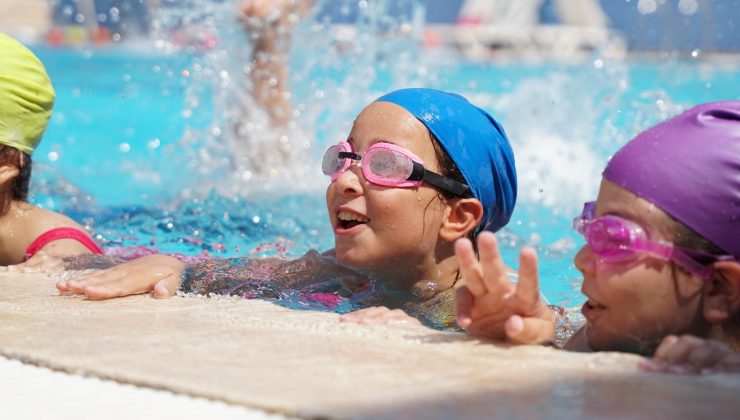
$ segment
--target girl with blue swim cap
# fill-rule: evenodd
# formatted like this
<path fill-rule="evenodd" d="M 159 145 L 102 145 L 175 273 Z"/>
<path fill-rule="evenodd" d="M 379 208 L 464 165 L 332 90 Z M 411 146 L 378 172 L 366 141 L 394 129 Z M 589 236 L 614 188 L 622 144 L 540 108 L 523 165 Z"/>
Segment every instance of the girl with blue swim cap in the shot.
<path fill-rule="evenodd" d="M 32 164 L 32 154 L 43 136 L 52 110 L 55 97 L 51 82 L 41 62 L 31 51 L 11 37 L 0 33 L 0 266 L 12 266 L 16 269 L 30 268 L 43 261 L 45 255 L 72 255 L 88 253 L 103 253 L 100 249 L 76 222 L 65 216 L 27 203 Z"/>
<path fill-rule="evenodd" d="M 359 114 L 347 138 L 328 148 L 322 163 L 324 172 L 331 179 L 326 192 L 327 207 L 335 238 L 335 248 L 322 254 L 312 251 L 297 260 L 249 259 L 218 260 L 187 266 L 176 259 L 164 255 L 147 256 L 103 271 L 57 284 L 61 291 L 83 294 L 96 300 L 152 291 L 155 297 L 168 297 L 177 292 L 227 294 L 246 297 L 258 297 L 295 289 L 319 291 L 349 298 L 360 306 L 381 306 L 395 309 L 377 308 L 345 320 L 382 321 L 406 317 L 405 311 L 430 325 L 440 327 L 454 325 L 452 298 L 454 287 L 461 283 L 458 264 L 454 254 L 454 240 L 482 230 L 498 230 L 509 221 L 516 198 L 516 173 L 511 148 L 502 127 L 487 113 L 460 96 L 428 89 L 405 89 L 382 96 Z M 265 291 L 265 280 L 273 287 Z"/>
<path fill-rule="evenodd" d="M 581 215 L 574 220 L 574 228 L 585 237 L 586 243 L 575 256 L 575 266 L 583 275 L 582 293 L 588 298 L 581 311 L 587 322 L 565 345 L 566 349 L 582 351 L 627 351 L 655 357 L 644 368 L 659 371 L 694 372 L 707 368 L 740 370 L 740 357 L 730 349 L 740 350 L 740 101 L 724 101 L 700 105 L 641 133 L 615 154 L 605 169 L 597 201 L 586 204 Z M 479 243 L 481 263 L 477 261 L 467 241 L 459 241 L 457 251 L 467 283 L 458 290 L 457 315 L 459 324 L 472 334 L 519 343 L 534 343 L 564 340 L 558 327 L 559 314 L 539 300 L 536 260 L 533 250 L 522 250 L 519 281 L 515 287 L 504 274 L 493 235 L 480 235 Z"/>

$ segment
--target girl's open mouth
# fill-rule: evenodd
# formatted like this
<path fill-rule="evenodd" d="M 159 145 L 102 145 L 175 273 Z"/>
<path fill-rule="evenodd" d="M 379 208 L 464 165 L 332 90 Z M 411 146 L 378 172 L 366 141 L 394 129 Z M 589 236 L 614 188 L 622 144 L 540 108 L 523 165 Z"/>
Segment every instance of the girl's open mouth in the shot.
<path fill-rule="evenodd" d="M 366 217 L 346 210 L 342 210 L 337 213 L 337 220 L 338 218 L 337 227 L 345 230 L 351 229 L 359 225 L 368 223 L 369 219 Z"/>
<path fill-rule="evenodd" d="M 588 319 L 600 313 L 607 308 L 603 305 L 592 299 L 590 299 L 582 305 L 582 314 Z"/>

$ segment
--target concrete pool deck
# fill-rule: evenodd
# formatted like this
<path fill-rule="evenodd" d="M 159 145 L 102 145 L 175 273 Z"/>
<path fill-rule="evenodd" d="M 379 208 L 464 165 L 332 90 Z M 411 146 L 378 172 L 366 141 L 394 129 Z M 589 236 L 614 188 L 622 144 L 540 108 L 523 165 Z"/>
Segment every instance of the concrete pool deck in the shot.
<path fill-rule="evenodd" d="M 0 274 L 0 354 L 7 358 L 72 374 L 78 374 L 218 401 L 265 412 L 300 417 L 401 418 L 565 417 L 569 418 L 612 417 L 634 417 L 729 418 L 738 415 L 740 375 L 680 376 L 645 373 L 636 369 L 637 356 L 616 353 L 580 354 L 533 346 L 507 348 L 468 338 L 462 335 L 409 326 L 368 326 L 340 324 L 335 314 L 288 310 L 263 301 L 174 297 L 165 301 L 142 296 L 98 302 L 57 294 L 52 277 Z M 7 374 L 9 361 L 0 364 L 0 389 L 12 387 Z"/>

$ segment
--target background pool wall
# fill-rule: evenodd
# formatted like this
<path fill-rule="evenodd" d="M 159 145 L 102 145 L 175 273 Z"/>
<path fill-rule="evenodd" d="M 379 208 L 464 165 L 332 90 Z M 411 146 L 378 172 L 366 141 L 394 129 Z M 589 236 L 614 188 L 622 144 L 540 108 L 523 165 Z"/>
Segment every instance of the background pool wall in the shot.
<path fill-rule="evenodd" d="M 595 0 L 608 18 L 608 26 L 621 34 L 631 51 L 643 51 L 654 52 L 669 51 L 713 53 L 718 52 L 740 53 L 740 8 L 735 0 Z M 0 27 L 27 38 L 44 34 L 52 27 L 79 27 L 95 31 L 94 39 L 101 40 L 103 36 L 120 40 L 140 37 L 154 31 L 161 10 L 196 9 L 234 3 L 234 0 L 0 0 Z M 355 23 L 363 5 L 374 3 L 374 1 L 324 0 L 319 2 L 319 17 L 338 23 Z M 436 25 L 449 25 L 455 23 L 464 0 L 418 0 L 418 4 L 424 8 L 427 22 Z M 563 23 L 562 14 L 558 8 L 558 0 L 535 0 L 530 2 L 537 8 L 536 17 L 544 25 Z M 73 29 L 69 34 L 73 39 L 85 35 Z M 179 23 L 187 26 L 195 22 L 186 19 Z M 99 33 L 95 28 L 102 28 L 103 34 Z"/>

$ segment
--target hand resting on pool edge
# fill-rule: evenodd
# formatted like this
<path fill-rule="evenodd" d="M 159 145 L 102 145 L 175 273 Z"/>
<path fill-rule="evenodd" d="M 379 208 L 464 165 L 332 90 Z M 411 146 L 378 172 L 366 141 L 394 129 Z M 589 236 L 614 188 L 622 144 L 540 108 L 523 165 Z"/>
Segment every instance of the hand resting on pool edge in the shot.
<path fill-rule="evenodd" d="M 63 279 L 56 283 L 57 289 L 63 293 L 81 294 L 92 300 L 99 300 L 151 292 L 155 298 L 167 298 L 173 296 L 177 291 L 181 283 L 181 272 L 186 267 L 184 263 L 173 257 L 165 255 L 148 255 L 104 270 L 96 271 L 68 279 Z"/>

